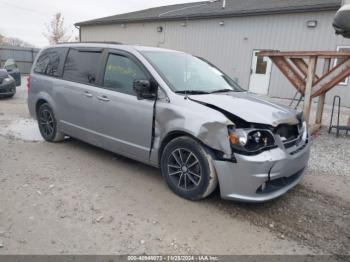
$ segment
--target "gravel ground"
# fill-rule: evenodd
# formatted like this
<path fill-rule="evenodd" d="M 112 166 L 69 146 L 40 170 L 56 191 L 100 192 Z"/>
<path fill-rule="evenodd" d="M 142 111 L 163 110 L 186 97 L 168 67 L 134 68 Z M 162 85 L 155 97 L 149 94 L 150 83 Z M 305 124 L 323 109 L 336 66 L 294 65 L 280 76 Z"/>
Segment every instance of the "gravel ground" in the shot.
<path fill-rule="evenodd" d="M 350 201 L 350 195 L 348 191 L 350 187 L 350 166 L 349 162 L 350 156 L 350 132 L 347 136 L 345 132 L 341 132 L 339 138 L 336 138 L 335 129 L 328 135 L 328 129 L 331 117 L 332 105 L 325 105 L 323 117 L 323 126 L 320 132 L 314 135 L 313 140 L 312 153 L 310 157 L 308 172 L 309 175 L 303 179 L 310 185 L 316 185 L 318 189 L 329 194 L 342 197 Z M 340 122 L 341 125 L 346 125 L 347 121 L 350 116 L 350 108 L 342 107 L 341 109 Z M 317 103 L 313 103 L 310 116 L 312 124 L 315 120 L 315 118 L 317 107 Z M 285 105 L 289 105 L 290 101 L 285 99 L 270 98 L 271 101 Z M 301 104 L 298 109 L 301 112 L 303 104 Z"/>
<path fill-rule="evenodd" d="M 14 99 L 0 99 L 0 254 L 180 254 L 350 254 L 350 174 L 349 170 L 350 136 L 337 138 L 323 130 L 314 138 L 309 168 L 302 182 L 282 198 L 264 204 L 250 205 L 221 200 L 218 191 L 208 198 L 199 202 L 191 202 L 179 198 L 169 191 L 162 179 L 158 170 L 72 139 L 56 144 L 42 142 L 35 122 L 29 119 L 24 91 L 21 87 Z M 326 107 L 325 118 L 330 111 Z"/>
<path fill-rule="evenodd" d="M 332 108 L 332 106 L 333 105 L 325 104 L 323 116 L 323 125 L 327 128 L 330 124 Z M 346 107 L 341 107 L 340 112 L 341 112 L 340 117 L 340 125 L 346 125 L 348 122 L 350 115 L 350 108 Z M 310 123 L 314 123 L 315 122 L 317 107 L 317 98 L 312 104 L 312 110 L 310 114 Z M 270 100 L 277 103 L 289 106 L 289 105 L 291 101 L 287 99 L 269 98 L 268 99 Z M 334 115 L 333 120 L 333 125 L 336 124 L 337 113 L 338 111 L 338 107 L 335 107 Z M 297 110 L 302 111 L 303 107 L 303 102 L 298 106 Z M 296 102 L 292 103 L 295 107 L 296 103 Z"/>

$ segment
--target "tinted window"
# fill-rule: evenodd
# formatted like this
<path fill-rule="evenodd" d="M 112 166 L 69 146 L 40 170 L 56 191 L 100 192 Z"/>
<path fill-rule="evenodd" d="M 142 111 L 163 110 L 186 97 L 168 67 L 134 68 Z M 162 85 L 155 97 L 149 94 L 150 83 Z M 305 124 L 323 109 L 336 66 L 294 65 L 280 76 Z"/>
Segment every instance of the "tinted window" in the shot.
<path fill-rule="evenodd" d="M 148 78 L 136 63 L 132 60 L 124 56 L 111 54 L 108 58 L 104 78 L 104 87 L 123 93 L 130 94 L 134 94 L 133 88 L 133 84 L 134 80 L 147 80 Z"/>
<path fill-rule="evenodd" d="M 87 51 L 78 50 L 74 49 L 70 49 L 66 61 L 64 68 L 64 79 L 76 82 L 90 84 L 95 84 L 97 76 L 99 65 L 101 57 L 101 52 Z"/>
<path fill-rule="evenodd" d="M 36 64 L 34 68 L 34 72 L 51 76 L 58 77 L 62 76 L 62 71 L 63 65 L 67 52 L 68 48 L 56 48 L 54 49 L 50 49 L 43 51 L 39 58 L 38 59 Z"/>

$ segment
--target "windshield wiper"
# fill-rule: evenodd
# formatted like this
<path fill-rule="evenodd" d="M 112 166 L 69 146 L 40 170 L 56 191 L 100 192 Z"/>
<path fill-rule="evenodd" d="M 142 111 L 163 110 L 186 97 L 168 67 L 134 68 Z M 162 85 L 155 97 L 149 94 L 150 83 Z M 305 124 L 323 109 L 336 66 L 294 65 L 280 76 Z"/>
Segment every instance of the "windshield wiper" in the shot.
<path fill-rule="evenodd" d="M 219 93 L 230 92 L 234 92 L 234 90 L 232 89 L 219 89 L 221 90 L 216 90 L 210 93 L 210 94 Z"/>
<path fill-rule="evenodd" d="M 210 92 L 203 91 L 197 90 L 183 90 L 181 91 L 177 91 L 174 93 L 181 94 L 194 94 L 192 95 L 199 94 L 210 94 Z"/>

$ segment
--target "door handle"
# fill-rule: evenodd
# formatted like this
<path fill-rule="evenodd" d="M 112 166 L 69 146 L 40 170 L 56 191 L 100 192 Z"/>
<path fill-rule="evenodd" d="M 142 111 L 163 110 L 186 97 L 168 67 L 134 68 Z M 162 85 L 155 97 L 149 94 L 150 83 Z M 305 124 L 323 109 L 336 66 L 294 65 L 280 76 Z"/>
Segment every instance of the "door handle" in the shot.
<path fill-rule="evenodd" d="M 82 94 L 89 98 L 93 97 L 93 95 L 87 91 L 86 91 Z"/>
<path fill-rule="evenodd" d="M 98 100 L 106 102 L 110 101 L 110 99 L 106 96 L 98 96 L 98 98 L 97 96 Z"/>

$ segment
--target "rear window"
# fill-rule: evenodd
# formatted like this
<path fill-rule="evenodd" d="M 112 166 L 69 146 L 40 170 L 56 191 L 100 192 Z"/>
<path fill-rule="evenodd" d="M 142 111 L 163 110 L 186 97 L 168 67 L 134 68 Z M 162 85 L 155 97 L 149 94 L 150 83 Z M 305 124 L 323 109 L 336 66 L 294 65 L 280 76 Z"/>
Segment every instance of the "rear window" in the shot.
<path fill-rule="evenodd" d="M 70 81 L 87 84 L 96 84 L 98 70 L 102 54 L 101 52 L 80 50 L 74 49 L 70 49 L 66 61 L 64 68 L 64 73 L 63 78 Z"/>
<path fill-rule="evenodd" d="M 62 75 L 63 67 L 65 58 L 67 54 L 68 48 L 55 48 L 51 49 L 48 49 L 43 51 L 38 59 L 34 68 L 34 72 L 37 73 L 55 77 L 61 77 Z"/>

